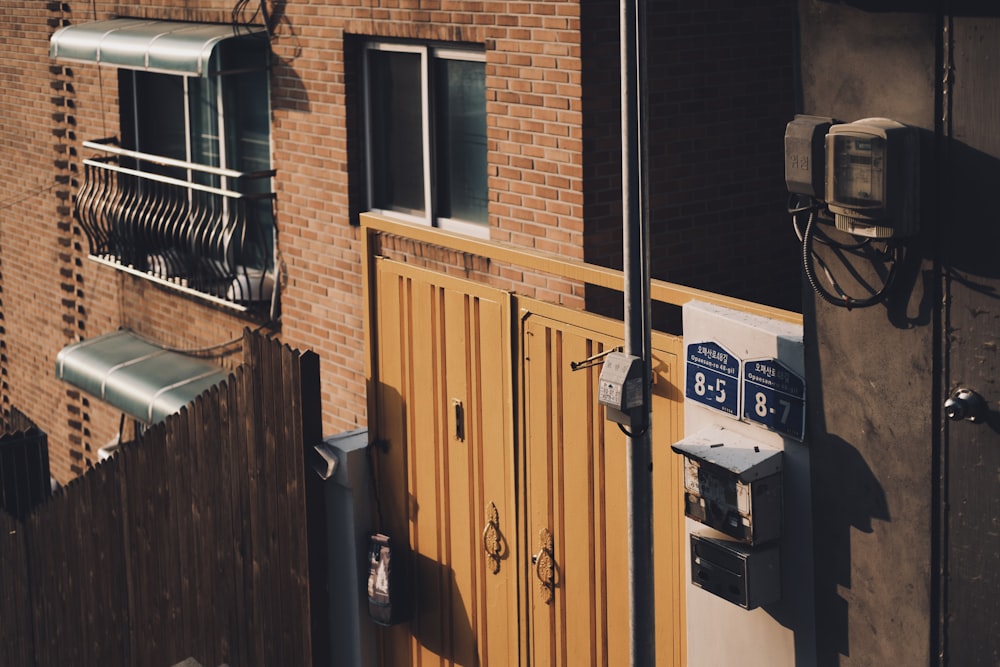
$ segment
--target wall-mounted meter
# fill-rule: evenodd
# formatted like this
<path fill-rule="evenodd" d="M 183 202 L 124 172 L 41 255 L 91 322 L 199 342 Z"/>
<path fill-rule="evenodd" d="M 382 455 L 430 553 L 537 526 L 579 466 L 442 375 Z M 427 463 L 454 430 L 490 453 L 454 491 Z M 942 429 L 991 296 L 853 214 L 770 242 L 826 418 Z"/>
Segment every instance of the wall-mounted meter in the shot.
<path fill-rule="evenodd" d="M 605 357 L 599 379 L 598 402 L 606 407 L 606 418 L 625 426 L 631 426 L 631 410 L 643 406 L 643 383 L 644 369 L 640 358 L 614 350 Z"/>
<path fill-rule="evenodd" d="M 851 234 L 873 238 L 908 237 L 918 232 L 919 138 L 917 129 L 886 118 L 867 118 L 849 123 L 832 125 L 826 136 L 826 199 L 829 210 L 834 214 L 837 228 Z"/>
<path fill-rule="evenodd" d="M 782 510 L 782 451 L 768 447 L 725 428 L 709 427 L 672 445 L 674 451 L 684 456 L 685 515 L 746 544 L 758 545 L 780 537 Z"/>

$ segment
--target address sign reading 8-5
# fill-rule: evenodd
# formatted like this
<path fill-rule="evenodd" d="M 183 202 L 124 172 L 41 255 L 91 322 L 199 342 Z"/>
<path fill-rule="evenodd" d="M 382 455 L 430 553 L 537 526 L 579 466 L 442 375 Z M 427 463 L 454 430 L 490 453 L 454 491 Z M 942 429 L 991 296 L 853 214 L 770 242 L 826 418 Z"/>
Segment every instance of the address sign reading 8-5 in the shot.
<path fill-rule="evenodd" d="M 696 401 L 738 419 L 740 360 L 715 342 L 703 342 L 688 344 L 686 358 L 686 398 Z"/>

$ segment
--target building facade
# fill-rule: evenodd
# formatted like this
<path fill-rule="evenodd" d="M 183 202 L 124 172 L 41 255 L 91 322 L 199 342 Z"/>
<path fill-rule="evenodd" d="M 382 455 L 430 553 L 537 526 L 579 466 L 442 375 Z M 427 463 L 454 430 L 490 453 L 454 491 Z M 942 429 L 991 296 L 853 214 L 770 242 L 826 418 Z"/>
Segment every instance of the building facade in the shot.
<path fill-rule="evenodd" d="M 243 327 L 261 327 L 322 357 L 324 430 L 333 434 L 367 424 L 359 213 L 375 209 L 409 221 L 614 267 L 621 264 L 618 4 L 613 2 L 403 2 L 393 3 L 205 2 L 6 3 L 3 9 L 3 207 L 0 228 L 2 396 L 4 407 L 18 406 L 50 434 L 53 476 L 64 483 L 86 469 L 123 424 L 121 410 L 55 377 L 53 370 L 62 347 L 124 328 L 162 347 L 191 352 L 226 367 Z M 786 230 L 780 164 L 782 127 L 795 109 L 791 82 L 794 12 L 788 1 L 746 8 L 737 3 L 716 2 L 692 9 L 681 3 L 651 3 L 647 23 L 650 203 L 654 276 L 787 308 L 798 308 L 797 251 Z M 401 240 L 387 250 L 528 295 L 614 314 L 621 305 L 600 290 L 414 246 Z"/>

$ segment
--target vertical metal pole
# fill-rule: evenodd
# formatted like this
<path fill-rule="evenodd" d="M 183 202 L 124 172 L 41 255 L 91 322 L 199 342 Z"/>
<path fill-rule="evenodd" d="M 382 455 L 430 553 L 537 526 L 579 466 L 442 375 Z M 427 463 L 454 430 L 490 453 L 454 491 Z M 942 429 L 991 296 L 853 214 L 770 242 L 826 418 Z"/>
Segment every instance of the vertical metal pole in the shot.
<path fill-rule="evenodd" d="M 632 667 L 652 667 L 655 663 L 655 618 L 653 568 L 651 408 L 651 311 L 649 289 L 649 241 L 643 101 L 643 81 L 645 58 L 643 31 L 646 0 L 621 0 L 622 146 L 624 304 L 625 318 L 625 352 L 643 359 L 643 406 L 631 412 L 631 434 L 627 443 L 628 543 L 629 557 L 630 657 Z"/>

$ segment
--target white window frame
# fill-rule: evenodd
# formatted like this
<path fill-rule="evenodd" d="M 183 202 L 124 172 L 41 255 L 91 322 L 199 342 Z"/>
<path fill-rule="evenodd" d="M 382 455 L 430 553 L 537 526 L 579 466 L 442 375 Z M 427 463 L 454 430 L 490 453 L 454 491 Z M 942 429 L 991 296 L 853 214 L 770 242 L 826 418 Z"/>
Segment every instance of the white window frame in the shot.
<path fill-rule="evenodd" d="M 431 96 L 429 73 L 435 59 L 458 60 L 472 62 L 486 62 L 486 54 L 482 49 L 397 43 L 377 40 L 364 43 L 363 71 L 366 175 L 366 196 L 369 210 L 383 215 L 480 238 L 490 238 L 490 227 L 488 223 L 471 222 L 459 219 L 436 216 L 436 172 L 434 160 L 433 125 L 435 119 Z M 374 190 L 375 168 L 372 150 L 372 95 L 368 52 L 373 50 L 419 54 L 421 61 L 421 128 L 422 160 L 424 175 L 423 185 L 425 208 L 424 215 L 410 214 L 396 210 L 381 209 L 374 206 Z"/>

